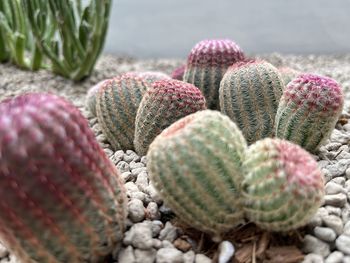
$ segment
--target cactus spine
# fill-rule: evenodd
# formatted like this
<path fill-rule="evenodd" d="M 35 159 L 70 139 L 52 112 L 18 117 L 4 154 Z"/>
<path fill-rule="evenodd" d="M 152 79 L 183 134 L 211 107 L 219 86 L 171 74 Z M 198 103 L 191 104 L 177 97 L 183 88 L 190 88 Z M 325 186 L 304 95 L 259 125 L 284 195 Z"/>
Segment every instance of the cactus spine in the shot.
<path fill-rule="evenodd" d="M 176 68 L 172 73 L 171 77 L 174 79 L 180 80 L 183 81 L 184 74 L 186 70 L 186 65 L 184 65 L 186 64 L 182 65 Z"/>
<path fill-rule="evenodd" d="M 219 109 L 219 92 L 220 82 L 228 67 L 235 63 L 244 59 L 244 55 L 242 50 L 237 44 L 230 40 L 204 40 L 195 45 L 195 46 L 191 51 L 187 61 L 186 70 L 184 74 L 184 81 L 193 84 L 201 90 L 206 99 L 208 109 Z"/>
<path fill-rule="evenodd" d="M 317 163 L 310 154 L 297 145 L 295 145 L 287 141 L 276 139 L 266 138 L 250 146 L 247 152 L 243 167 L 246 175 L 242 184 L 242 198 L 246 217 L 261 227 L 270 231 L 287 231 L 305 225 L 321 205 L 324 194 L 324 181 L 322 173 L 318 168 Z"/>
<path fill-rule="evenodd" d="M 232 119 L 242 131 L 248 143 L 250 144 L 262 138 L 273 136 L 275 115 L 277 111 L 278 104 L 284 88 L 283 81 L 280 74 L 276 68 L 269 63 L 257 60 L 252 60 L 234 64 L 228 69 L 221 82 L 220 89 L 220 103 L 221 111 Z"/>
<path fill-rule="evenodd" d="M 241 168 L 246 148 L 246 142 L 237 126 L 227 117 L 216 111 L 204 110 L 187 116 L 174 123 L 160 134 L 151 145 L 147 155 L 148 162 L 147 166 L 154 184 L 164 199 L 165 203 L 184 221 L 195 228 L 213 235 L 215 240 L 220 240 L 220 236 L 243 221 L 243 214 L 239 196 L 241 180 L 243 176 Z"/>
<path fill-rule="evenodd" d="M 135 123 L 136 113 L 144 93 L 149 88 L 149 84 L 141 78 L 133 75 L 126 74 L 107 81 L 97 96 L 97 103 L 96 108 L 98 120 L 101 126 L 102 131 L 115 150 L 120 149 L 125 150 L 134 148 L 133 143 L 135 128 Z"/>
<path fill-rule="evenodd" d="M 13 99 L 4 101 L 0 105 L 0 190 L 1 194 L 0 209 L 0 239 L 18 257 L 24 262 L 56 263 L 67 262 L 102 262 L 107 254 L 120 245 L 125 227 L 126 209 L 126 198 L 124 188 L 116 169 L 100 147 L 86 121 L 78 109 L 64 99 L 54 95 L 34 93 L 20 96 Z"/>
<path fill-rule="evenodd" d="M 338 83 L 332 79 L 325 77 L 312 74 L 303 74 L 289 83 L 284 92 L 279 105 L 276 117 L 276 136 L 280 138 L 288 140 L 298 144 L 310 152 L 315 152 L 329 137 L 342 111 L 344 100 L 344 95 L 342 89 Z"/>
<path fill-rule="evenodd" d="M 85 104 L 87 109 L 91 112 L 93 116 L 96 116 L 96 99 L 98 90 L 103 86 L 106 80 L 103 80 L 91 88 L 89 90 L 86 97 L 86 101 Z"/>
<path fill-rule="evenodd" d="M 285 85 L 286 86 L 295 78 L 302 73 L 298 71 L 288 67 L 280 67 L 282 68 L 278 68 L 280 73 L 281 73 L 282 78 Z"/>
<path fill-rule="evenodd" d="M 145 94 L 141 102 L 137 113 L 135 125 L 135 132 L 134 145 L 137 152 L 141 155 L 146 155 L 149 146 L 156 136 L 162 132 L 166 128 L 179 119 L 197 111 L 206 109 L 205 103 L 205 99 L 199 89 L 192 85 L 181 81 L 171 79 L 155 82 L 152 86 Z"/>

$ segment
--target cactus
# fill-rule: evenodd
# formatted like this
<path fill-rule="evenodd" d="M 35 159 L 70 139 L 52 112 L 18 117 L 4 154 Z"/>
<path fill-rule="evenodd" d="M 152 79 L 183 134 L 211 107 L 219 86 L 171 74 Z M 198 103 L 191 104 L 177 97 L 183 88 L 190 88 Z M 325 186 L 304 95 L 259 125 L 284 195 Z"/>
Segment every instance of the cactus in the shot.
<path fill-rule="evenodd" d="M 320 146 L 324 144 L 331 134 L 342 111 L 344 101 L 344 97 L 342 89 L 338 83 L 332 79 L 325 77 L 312 74 L 302 74 L 291 82 L 287 86 L 281 98 L 276 116 L 276 136 L 282 139 L 288 140 L 298 144 L 308 151 L 313 152 L 317 151 Z"/>
<path fill-rule="evenodd" d="M 243 52 L 237 44 L 230 40 L 204 40 L 195 45 L 195 46 L 191 51 L 187 61 L 186 70 L 184 74 L 184 81 L 193 84 L 201 90 L 206 99 L 208 108 L 213 109 L 219 109 L 219 92 L 220 82 L 228 67 L 235 63 L 244 59 Z"/>
<path fill-rule="evenodd" d="M 100 147 L 86 121 L 77 108 L 62 98 L 48 94 L 31 93 L 4 101 L 0 105 L 0 190 L 1 194 L 0 209 L 0 240 L 23 262 L 57 263 L 66 262 L 104 262 L 104 258 L 121 244 L 126 218 L 126 198 L 125 191 L 117 170 Z"/>
<path fill-rule="evenodd" d="M 246 217 L 259 226 L 270 231 L 288 231 L 305 225 L 314 214 L 320 206 L 323 200 L 324 192 L 324 178 L 315 161 L 310 154 L 297 145 L 284 140 L 267 138 L 259 141 L 249 147 L 243 165 L 246 175 L 242 183 L 242 198 Z"/>
<path fill-rule="evenodd" d="M 174 122 L 183 117 L 199 110 L 206 109 L 205 100 L 199 89 L 192 85 L 181 81 L 171 79 L 155 82 L 152 86 L 145 94 L 141 102 L 136 116 L 134 144 L 136 151 L 141 155 L 145 155 L 149 146 L 156 136 L 162 132 L 166 128 Z"/>
<path fill-rule="evenodd" d="M 182 65 L 176 68 L 172 73 L 171 77 L 174 79 L 181 80 L 182 82 L 184 75 L 184 74 L 186 70 L 186 65 L 184 65 L 186 64 Z"/>
<path fill-rule="evenodd" d="M 125 73 L 125 75 L 137 77 L 141 78 L 145 81 L 150 84 L 154 83 L 156 81 L 166 79 L 171 79 L 169 78 L 171 77 L 164 73 L 156 71 L 147 71 L 143 72 L 129 72 Z"/>
<path fill-rule="evenodd" d="M 85 104 L 87 109 L 91 112 L 93 116 L 96 116 L 96 99 L 98 90 L 101 88 L 106 80 L 104 80 L 100 82 L 96 84 L 96 85 L 89 89 L 88 94 L 87 92 L 86 100 Z"/>
<path fill-rule="evenodd" d="M 127 74 L 107 81 L 97 95 L 97 102 L 96 107 L 97 117 L 103 133 L 111 144 L 114 150 L 123 149 L 121 150 L 133 149 L 133 143 L 135 128 L 135 122 L 137 110 L 144 94 L 149 87 L 148 83 L 139 77 Z"/>
<path fill-rule="evenodd" d="M 276 68 L 269 63 L 259 60 L 249 60 L 251 61 L 240 62 L 233 65 L 228 69 L 221 82 L 219 91 L 220 95 L 220 103 L 221 111 L 232 119 L 242 131 L 248 143 L 250 144 L 262 138 L 273 136 L 275 115 L 277 111 L 278 104 L 284 88 L 283 81 L 280 74 Z"/>
<path fill-rule="evenodd" d="M 212 235 L 215 241 L 220 241 L 223 234 L 243 221 L 243 210 L 240 203 L 240 184 L 243 179 L 242 166 L 245 151 L 247 146 L 245 140 L 237 126 L 226 116 L 217 111 L 205 110 L 187 116 L 177 121 L 161 133 L 150 146 L 147 156 L 147 165 L 152 181 L 167 205 L 176 213 L 179 218 L 189 225 Z"/>
<path fill-rule="evenodd" d="M 299 75 L 302 73 L 298 71 L 288 67 L 280 67 L 278 69 L 281 75 L 285 86 L 287 86 L 289 83 L 290 82 Z"/>

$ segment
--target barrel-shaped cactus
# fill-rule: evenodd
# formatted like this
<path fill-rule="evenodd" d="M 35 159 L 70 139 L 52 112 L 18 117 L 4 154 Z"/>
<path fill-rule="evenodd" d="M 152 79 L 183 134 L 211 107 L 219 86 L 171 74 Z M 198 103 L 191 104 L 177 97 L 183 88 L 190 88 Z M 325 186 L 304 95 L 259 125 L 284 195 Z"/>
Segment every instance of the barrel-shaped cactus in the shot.
<path fill-rule="evenodd" d="M 250 61 L 240 62 L 233 65 L 228 69 L 221 82 L 220 89 L 220 107 L 222 112 L 230 117 L 238 126 L 242 131 L 248 143 L 250 144 L 260 139 L 273 136 L 274 130 L 274 125 L 275 117 L 280 98 L 282 94 L 284 87 L 283 81 L 279 72 L 274 66 L 267 62 L 260 60 L 252 60 Z"/>
<path fill-rule="evenodd" d="M 172 72 L 171 77 L 174 79 L 181 80 L 182 82 L 186 68 L 186 64 L 182 65 L 178 67 Z"/>
<path fill-rule="evenodd" d="M 299 75 L 302 74 L 301 72 L 288 67 L 280 67 L 278 69 L 282 77 L 283 81 L 286 87 L 294 78 L 295 78 Z"/>
<path fill-rule="evenodd" d="M 166 74 L 162 72 L 156 71 L 149 71 L 141 72 L 131 71 L 133 72 L 128 72 L 123 75 L 137 77 L 141 78 L 146 82 L 150 84 L 151 84 L 157 81 L 167 79 L 171 79 L 171 77 Z"/>
<path fill-rule="evenodd" d="M 124 75 L 108 80 L 97 94 L 97 103 L 96 108 L 98 121 L 104 134 L 114 149 L 115 150 L 121 149 L 124 150 L 133 149 L 133 141 L 135 129 L 135 121 L 137 110 L 144 94 L 149 87 L 149 84 L 140 77 L 129 74 Z"/>
<path fill-rule="evenodd" d="M 96 116 L 96 99 L 98 90 L 102 87 L 106 80 L 104 80 L 98 83 L 94 86 L 88 90 L 86 97 L 85 103 L 85 107 L 91 112 L 93 116 Z"/>
<path fill-rule="evenodd" d="M 148 89 L 143 98 L 138 109 L 135 124 L 135 129 L 134 146 L 139 155 L 146 155 L 149 146 L 156 136 L 162 132 L 166 128 L 179 119 L 197 111 L 206 109 L 205 100 L 200 90 L 191 84 L 176 80 L 171 79 L 156 82 Z"/>
<path fill-rule="evenodd" d="M 0 205 L 0 240 L 23 262 L 57 263 L 68 262 L 82 263 L 87 262 L 104 262 L 104 257 L 120 245 L 125 227 L 126 211 L 126 200 L 125 191 L 117 170 L 100 147 L 86 121 L 77 108 L 62 98 L 54 95 L 33 93 L 6 100 L 0 104 L 0 183 L 1 200 Z"/>
<path fill-rule="evenodd" d="M 183 80 L 194 85 L 200 89 L 205 97 L 207 102 L 207 107 L 210 109 L 219 109 L 219 89 L 221 80 L 229 66 L 244 59 L 244 55 L 242 50 L 236 43 L 230 40 L 225 39 L 221 40 L 204 40 L 195 45 L 189 54 Z"/>
<path fill-rule="evenodd" d="M 287 86 L 281 98 L 276 116 L 276 136 L 280 138 L 288 140 L 298 144 L 310 152 L 315 152 L 329 137 L 342 111 L 344 100 L 343 92 L 341 87 L 335 80 L 325 77 L 312 74 L 302 74 L 291 82 Z"/>
<path fill-rule="evenodd" d="M 160 134 L 151 145 L 147 155 L 147 165 L 152 181 L 167 205 L 176 213 L 179 219 L 196 228 L 212 235 L 214 240 L 219 241 L 223 234 L 243 221 L 243 210 L 240 203 L 240 185 L 243 178 L 242 165 L 246 148 L 246 142 L 237 126 L 226 116 L 217 111 L 205 110 L 187 116 L 174 123 Z"/>
<path fill-rule="evenodd" d="M 310 154 L 299 146 L 287 141 L 276 139 L 267 138 L 257 142 L 249 147 L 244 163 L 245 177 L 242 184 L 242 199 L 246 216 L 251 221 L 255 223 L 259 226 L 270 231 L 288 231 L 299 227 L 305 225 L 321 205 L 324 194 L 324 178 L 315 161 Z"/>

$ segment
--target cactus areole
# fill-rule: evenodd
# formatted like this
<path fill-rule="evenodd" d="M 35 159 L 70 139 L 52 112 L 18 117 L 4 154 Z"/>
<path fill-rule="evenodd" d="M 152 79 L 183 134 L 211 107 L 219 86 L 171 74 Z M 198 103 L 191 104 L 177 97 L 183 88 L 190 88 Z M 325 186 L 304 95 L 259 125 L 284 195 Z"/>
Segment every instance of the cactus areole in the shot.
<path fill-rule="evenodd" d="M 86 120 L 77 108 L 63 98 L 49 94 L 32 93 L 4 101 L 0 105 L 0 239 L 22 262 L 59 263 L 67 262 L 82 263 L 96 263 L 105 262 L 104 258 L 120 245 L 125 227 L 126 209 L 126 198 L 124 188 L 116 169 L 97 142 Z"/>

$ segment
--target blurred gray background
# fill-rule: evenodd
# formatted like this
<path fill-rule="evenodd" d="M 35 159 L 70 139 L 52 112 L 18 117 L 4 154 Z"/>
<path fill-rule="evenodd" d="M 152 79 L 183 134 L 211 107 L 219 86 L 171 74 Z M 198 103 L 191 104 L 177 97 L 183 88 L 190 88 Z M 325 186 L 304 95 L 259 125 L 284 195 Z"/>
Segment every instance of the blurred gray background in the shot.
<path fill-rule="evenodd" d="M 104 52 L 141 58 L 159 57 L 168 58 L 184 58 L 196 42 L 208 38 L 230 38 L 234 40 L 249 54 L 278 52 L 298 54 L 343 53 L 350 52 L 350 0 L 246 0 L 242 1 L 228 0 L 114 0 L 114 6 L 112 11 L 109 31 Z"/>

